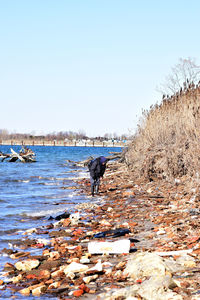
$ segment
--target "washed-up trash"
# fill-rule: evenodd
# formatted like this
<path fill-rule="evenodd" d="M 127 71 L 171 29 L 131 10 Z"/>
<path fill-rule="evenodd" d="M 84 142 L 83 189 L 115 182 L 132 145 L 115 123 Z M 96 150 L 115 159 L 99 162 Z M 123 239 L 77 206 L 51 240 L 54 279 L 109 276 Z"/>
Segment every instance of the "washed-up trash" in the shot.
<path fill-rule="evenodd" d="M 51 216 L 50 216 L 48 220 L 50 220 L 54 219 L 58 221 L 62 219 L 64 219 L 69 218 L 70 214 L 71 213 L 65 212 L 64 213 L 59 215 L 54 218 Z"/>
<path fill-rule="evenodd" d="M 129 238 L 130 242 L 132 243 L 136 243 L 140 242 L 140 240 L 133 238 Z"/>
<path fill-rule="evenodd" d="M 120 228 L 113 230 L 109 230 L 98 233 L 93 236 L 93 238 L 98 238 L 113 237 L 118 237 L 123 236 L 130 233 L 130 230 L 125 228 Z"/>
<path fill-rule="evenodd" d="M 130 249 L 130 240 L 118 240 L 120 241 L 110 242 L 92 242 L 88 243 L 88 252 L 92 254 L 116 254 L 125 253 L 129 253 Z"/>
<path fill-rule="evenodd" d="M 79 221 L 80 217 L 80 216 L 79 212 L 75 213 L 74 213 L 70 215 L 71 226 L 72 225 L 77 225 Z"/>

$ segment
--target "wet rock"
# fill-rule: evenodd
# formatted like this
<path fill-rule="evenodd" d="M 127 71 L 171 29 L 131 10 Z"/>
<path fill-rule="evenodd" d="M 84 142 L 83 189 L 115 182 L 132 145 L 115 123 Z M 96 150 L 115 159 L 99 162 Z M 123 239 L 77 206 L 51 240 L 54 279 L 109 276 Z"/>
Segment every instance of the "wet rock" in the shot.
<path fill-rule="evenodd" d="M 170 299 L 170 297 L 172 297 L 176 296 L 176 294 L 169 290 L 167 289 L 176 287 L 176 285 L 172 278 L 171 277 L 167 275 L 160 276 L 155 275 L 157 276 L 153 276 L 148 280 L 146 280 L 142 283 L 141 283 L 138 293 L 141 297 L 154 300 L 153 299 L 157 300 L 164 299 Z M 182 297 L 178 298 L 181 299 L 182 299 Z M 176 298 L 171 298 L 174 299 Z"/>
<path fill-rule="evenodd" d="M 17 276 L 13 277 L 9 279 L 10 282 L 17 283 L 22 280 L 22 275 L 20 274 Z"/>
<path fill-rule="evenodd" d="M 90 259 L 86 257 L 82 257 L 80 260 L 80 261 L 81 264 L 85 264 L 90 263 Z"/>
<path fill-rule="evenodd" d="M 5 253 L 9 255 L 13 254 L 15 252 L 11 249 L 4 248 L 4 249 L 0 252 Z"/>
<path fill-rule="evenodd" d="M 78 287 L 84 291 L 84 292 L 89 293 L 90 289 L 86 284 L 83 283 Z"/>
<path fill-rule="evenodd" d="M 87 284 L 88 284 L 92 281 L 96 280 L 98 277 L 98 276 L 96 273 L 95 275 L 87 276 L 83 277 L 83 281 Z"/>
<path fill-rule="evenodd" d="M 67 263 L 70 264 L 73 262 L 79 263 L 80 262 L 79 258 L 75 257 L 73 258 L 71 258 L 67 260 Z"/>
<path fill-rule="evenodd" d="M 71 220 L 69 219 L 64 219 L 63 223 L 63 227 L 67 227 L 71 224 Z"/>
<path fill-rule="evenodd" d="M 112 225 L 110 222 L 104 219 L 100 221 L 100 224 L 103 226 L 111 227 Z"/>
<path fill-rule="evenodd" d="M 32 295 L 35 296 L 39 296 L 46 291 L 47 287 L 44 285 L 42 285 L 37 287 L 33 289 L 32 290 Z"/>
<path fill-rule="evenodd" d="M 86 271 L 88 270 L 88 266 L 86 265 L 74 262 L 73 262 L 69 265 L 64 267 L 63 270 L 66 275 L 71 272 L 73 273 L 77 273 Z"/>
<path fill-rule="evenodd" d="M 98 260 L 95 266 L 94 266 L 86 271 L 85 274 L 89 275 L 101 272 L 103 271 L 103 267 L 102 264 L 101 259 L 98 259 Z"/>
<path fill-rule="evenodd" d="M 31 235 L 32 233 L 36 233 L 37 232 L 37 228 L 31 228 L 27 230 L 22 234 L 27 235 Z"/>
<path fill-rule="evenodd" d="M 15 270 L 15 266 L 14 265 L 10 263 L 6 263 L 4 266 L 4 271 L 8 271 Z"/>
<path fill-rule="evenodd" d="M 183 255 L 177 258 L 176 261 L 179 264 L 187 268 L 192 268 L 196 267 L 196 263 L 194 258 L 186 254 L 184 255 Z"/>
<path fill-rule="evenodd" d="M 75 273 L 73 272 L 69 272 L 65 275 L 72 280 L 76 277 Z"/>
<path fill-rule="evenodd" d="M 144 252 L 145 253 L 141 253 L 133 255 L 131 257 L 128 261 L 127 266 L 124 271 L 124 275 L 132 277 L 134 279 L 141 278 L 147 276 L 157 275 L 160 276 L 165 275 L 165 274 L 167 267 L 164 263 L 162 259 L 162 258 L 157 255 L 152 253 L 148 253 Z"/>
<path fill-rule="evenodd" d="M 10 258 L 13 259 L 17 259 L 31 255 L 30 254 L 30 252 L 16 252 L 18 253 L 14 253 L 10 255 Z"/>
<path fill-rule="evenodd" d="M 51 275 L 50 271 L 46 270 L 41 270 L 40 272 L 39 270 L 38 278 L 37 276 L 38 280 L 45 280 L 43 279 L 48 280 L 49 279 Z"/>
<path fill-rule="evenodd" d="M 115 269 L 116 267 L 117 270 L 121 270 L 125 267 L 126 263 L 127 262 L 121 261 L 116 265 Z"/>
<path fill-rule="evenodd" d="M 35 241 L 39 244 L 43 244 L 45 246 L 50 245 L 50 240 L 48 239 L 43 238 L 39 238 Z"/>
<path fill-rule="evenodd" d="M 53 237 L 57 238 L 55 239 L 63 237 L 67 237 L 71 235 L 71 230 L 67 231 L 69 230 L 61 230 L 61 229 L 58 231 L 52 231 L 48 234 L 52 237 Z"/>
<path fill-rule="evenodd" d="M 115 272 L 113 276 L 113 278 L 116 278 L 117 279 L 122 277 L 122 272 L 123 271 L 119 270 Z"/>
<path fill-rule="evenodd" d="M 57 251 L 54 251 L 50 252 L 46 254 L 43 255 L 47 255 L 49 257 L 48 260 L 58 260 L 60 257 L 60 253 Z"/>
<path fill-rule="evenodd" d="M 85 292 L 81 289 L 79 289 L 73 292 L 73 296 L 78 297 L 79 297 Z"/>
<path fill-rule="evenodd" d="M 59 215 L 55 217 L 55 220 L 60 221 L 58 220 L 65 219 L 66 219 L 70 217 L 70 213 L 66 212 L 64 212 L 64 213 Z M 50 218 L 53 219 L 51 216 L 49 219 L 50 221 Z"/>
<path fill-rule="evenodd" d="M 61 264 L 60 260 L 57 260 L 53 261 L 44 261 L 39 265 L 38 269 L 43 270 L 52 270 L 52 269 L 60 266 Z"/>
<path fill-rule="evenodd" d="M 15 262 L 15 266 L 17 270 L 28 271 L 29 271 L 39 266 L 40 263 L 39 260 L 35 259 L 28 259 L 26 260 L 17 262 L 16 264 Z"/>
<path fill-rule="evenodd" d="M 120 297 L 123 299 L 136 299 L 140 298 L 138 299 L 159 300 L 170 300 L 168 299 L 183 300 L 182 296 L 178 295 L 169 289 L 169 287 L 171 283 L 171 278 L 168 276 L 163 275 L 165 276 L 158 277 L 160 276 L 154 276 L 140 284 L 141 285 L 133 285 L 129 287 L 123 288 L 118 290 L 114 289 L 106 293 L 101 294 L 99 297 L 101 299 L 111 300 L 115 300 L 120 299 Z"/>
<path fill-rule="evenodd" d="M 109 212 L 110 212 L 114 209 L 112 207 L 108 207 L 107 210 Z"/>
<path fill-rule="evenodd" d="M 56 282 L 58 281 L 51 283 L 48 288 L 49 289 L 56 289 L 60 287 L 61 283 L 62 282 Z"/>
<path fill-rule="evenodd" d="M 30 294 L 30 287 L 26 288 L 24 288 L 19 291 L 19 293 L 23 295 L 24 296 L 29 296 Z"/>
<path fill-rule="evenodd" d="M 51 273 L 51 277 L 54 279 L 58 277 L 64 276 L 63 275 L 64 273 L 62 269 L 58 269 L 60 270 L 57 270 Z"/>

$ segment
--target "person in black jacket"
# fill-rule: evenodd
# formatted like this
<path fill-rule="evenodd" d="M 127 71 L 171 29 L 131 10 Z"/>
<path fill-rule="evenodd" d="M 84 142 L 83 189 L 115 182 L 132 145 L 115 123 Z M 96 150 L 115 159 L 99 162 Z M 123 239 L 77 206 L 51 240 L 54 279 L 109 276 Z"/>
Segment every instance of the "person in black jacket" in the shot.
<path fill-rule="evenodd" d="M 91 193 L 93 197 L 95 191 L 98 195 L 100 182 L 100 177 L 103 177 L 106 167 L 106 165 L 107 159 L 103 156 L 101 156 L 91 161 L 88 166 L 90 174 L 91 189 Z"/>

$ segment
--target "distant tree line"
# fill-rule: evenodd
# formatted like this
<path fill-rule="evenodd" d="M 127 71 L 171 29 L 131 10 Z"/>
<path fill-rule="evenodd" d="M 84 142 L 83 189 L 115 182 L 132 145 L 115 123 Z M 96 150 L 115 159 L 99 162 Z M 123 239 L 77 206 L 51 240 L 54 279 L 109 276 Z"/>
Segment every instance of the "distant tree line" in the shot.
<path fill-rule="evenodd" d="M 11 133 L 6 129 L 0 129 L 0 139 L 23 140 L 47 140 L 52 141 L 57 140 L 55 141 L 68 140 L 70 141 L 75 140 L 97 140 L 102 141 L 114 139 L 115 140 L 127 140 L 131 139 L 131 135 L 125 134 L 119 135 L 115 133 L 107 133 L 102 136 L 88 137 L 85 132 L 81 130 L 78 132 L 70 131 L 66 131 L 54 132 L 43 135 L 37 135 L 29 133 Z"/>

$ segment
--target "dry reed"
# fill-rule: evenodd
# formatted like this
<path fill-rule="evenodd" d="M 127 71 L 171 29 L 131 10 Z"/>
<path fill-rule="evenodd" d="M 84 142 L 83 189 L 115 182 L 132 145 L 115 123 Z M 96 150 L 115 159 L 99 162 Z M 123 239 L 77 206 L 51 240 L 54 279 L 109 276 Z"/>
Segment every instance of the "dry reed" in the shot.
<path fill-rule="evenodd" d="M 138 126 L 137 132 L 126 154 L 126 161 L 129 168 L 136 177 L 143 177 L 149 180 L 178 178 L 184 175 L 196 176 L 200 169 L 200 85 L 192 86 L 186 90 L 179 93 L 167 99 L 163 99 L 160 105 L 156 105 L 152 107 L 148 111 L 144 111 L 142 118 Z"/>

